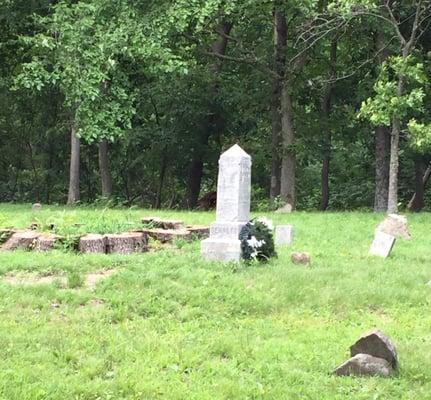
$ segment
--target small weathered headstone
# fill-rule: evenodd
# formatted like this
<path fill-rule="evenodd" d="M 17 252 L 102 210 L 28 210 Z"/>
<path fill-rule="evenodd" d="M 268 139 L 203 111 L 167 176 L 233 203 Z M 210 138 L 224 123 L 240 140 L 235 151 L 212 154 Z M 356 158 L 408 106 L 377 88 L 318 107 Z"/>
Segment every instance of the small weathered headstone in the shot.
<path fill-rule="evenodd" d="M 351 357 L 361 353 L 368 354 L 372 356 L 385 359 L 393 368 L 396 368 L 397 362 L 397 354 L 396 349 L 394 345 L 387 336 L 378 330 L 374 330 L 361 336 L 361 338 L 354 344 L 350 348 Z"/>
<path fill-rule="evenodd" d="M 352 375 L 357 376 L 378 376 L 387 377 L 391 375 L 393 371 L 393 369 L 388 361 L 382 358 L 378 358 L 367 354 L 359 353 L 354 356 L 344 363 L 335 369 L 334 373 L 339 376 L 348 376 Z"/>
<path fill-rule="evenodd" d="M 239 235 L 242 228 L 246 225 L 250 218 L 251 173 L 251 158 L 239 145 L 235 145 L 221 155 L 219 162 L 219 170 L 217 192 L 217 203 L 216 220 L 210 227 L 210 237 L 201 242 L 201 253 L 205 260 L 230 261 L 239 261 L 242 255 Z"/>
<path fill-rule="evenodd" d="M 291 260 L 294 264 L 301 265 L 309 265 L 311 260 L 310 254 L 305 252 L 293 252 L 291 256 Z"/>
<path fill-rule="evenodd" d="M 290 245 L 293 243 L 294 231 L 293 226 L 291 225 L 277 225 L 275 228 L 275 243 L 279 245 Z"/>
<path fill-rule="evenodd" d="M 89 235 L 82 236 L 79 240 L 79 251 L 82 253 L 106 253 L 106 245 L 105 236 L 98 234 L 87 234 Z"/>
<path fill-rule="evenodd" d="M 35 212 L 41 211 L 42 207 L 43 206 L 39 203 L 34 203 L 32 206 L 32 211 Z"/>
<path fill-rule="evenodd" d="M 397 238 L 401 238 L 406 240 L 410 240 L 411 236 L 408 230 L 407 225 L 407 219 L 405 216 L 397 214 L 390 214 L 377 226 L 376 230 L 388 234 Z"/>
<path fill-rule="evenodd" d="M 380 231 L 376 231 L 375 236 L 369 251 L 369 254 L 386 258 L 390 255 L 392 249 L 395 243 L 396 239 L 395 237 L 389 234 Z"/>

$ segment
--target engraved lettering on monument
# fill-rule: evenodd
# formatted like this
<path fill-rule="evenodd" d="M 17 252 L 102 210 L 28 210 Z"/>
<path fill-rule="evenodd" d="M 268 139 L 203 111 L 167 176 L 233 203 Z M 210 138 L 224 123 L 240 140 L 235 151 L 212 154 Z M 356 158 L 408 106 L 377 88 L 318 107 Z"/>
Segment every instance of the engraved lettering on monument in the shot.
<path fill-rule="evenodd" d="M 219 162 L 219 170 L 217 190 L 217 200 L 216 221 L 210 226 L 210 238 L 202 241 L 201 252 L 205 259 L 210 260 L 230 261 L 232 260 L 239 261 L 241 257 L 241 250 L 239 238 L 240 229 L 249 221 L 250 207 L 251 165 L 251 157 L 241 149 L 238 145 L 235 145 L 221 155 Z"/>

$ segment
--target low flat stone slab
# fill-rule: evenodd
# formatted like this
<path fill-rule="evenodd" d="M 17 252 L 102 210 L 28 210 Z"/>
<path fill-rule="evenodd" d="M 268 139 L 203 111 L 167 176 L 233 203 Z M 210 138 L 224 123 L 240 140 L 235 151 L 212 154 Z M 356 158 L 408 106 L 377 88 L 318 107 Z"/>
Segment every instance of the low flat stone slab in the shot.
<path fill-rule="evenodd" d="M 388 361 L 382 358 L 375 357 L 368 354 L 359 353 L 354 356 L 341 365 L 335 369 L 334 374 L 341 376 L 379 376 L 386 377 L 390 376 L 393 372 L 393 368 Z"/>
<path fill-rule="evenodd" d="M 201 242 L 201 253 L 204 259 L 208 261 L 214 261 L 231 262 L 229 261 L 240 262 L 242 253 L 241 248 L 241 241 L 238 239 L 233 239 L 215 238 L 211 237 L 206 239 Z"/>
<path fill-rule="evenodd" d="M 381 331 L 377 330 L 373 330 L 361 336 L 361 338 L 354 344 L 350 348 L 351 357 L 361 353 L 384 359 L 395 369 L 397 365 L 397 354 L 396 349 L 394 345 L 387 336 L 384 335 Z"/>
<path fill-rule="evenodd" d="M 79 240 L 78 250 L 82 253 L 106 253 L 106 245 L 105 236 L 98 234 L 89 234 L 81 237 Z"/>
<path fill-rule="evenodd" d="M 142 232 L 127 232 L 129 233 L 115 234 L 109 234 L 105 235 L 106 252 L 109 254 L 115 253 L 122 254 L 130 254 L 138 252 L 143 252 L 147 251 L 147 240 L 146 235 Z"/>
<path fill-rule="evenodd" d="M 173 230 L 180 229 L 184 228 L 184 222 L 179 220 L 164 220 L 160 218 L 156 217 L 147 217 L 142 219 L 142 223 L 145 225 L 149 225 L 153 229 L 158 229 Z"/>
<path fill-rule="evenodd" d="M 162 243 L 166 243 L 171 242 L 176 239 L 181 239 L 189 241 L 193 240 L 192 239 L 192 235 L 190 231 L 186 229 L 143 229 L 142 232 L 152 238 Z"/>

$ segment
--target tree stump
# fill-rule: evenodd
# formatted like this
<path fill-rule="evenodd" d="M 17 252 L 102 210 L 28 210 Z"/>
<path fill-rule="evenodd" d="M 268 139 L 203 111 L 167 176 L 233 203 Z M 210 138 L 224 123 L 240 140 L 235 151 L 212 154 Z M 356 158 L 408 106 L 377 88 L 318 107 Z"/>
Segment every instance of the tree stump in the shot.
<path fill-rule="evenodd" d="M 30 250 L 34 249 L 37 244 L 37 240 L 40 235 L 41 234 L 34 231 L 23 231 L 14 233 L 2 246 L 1 249 L 4 250 L 15 250 L 19 249 L 24 250 Z"/>
<path fill-rule="evenodd" d="M 210 230 L 208 226 L 201 226 L 195 225 L 197 226 L 190 225 L 185 229 L 190 232 L 192 236 L 197 238 L 199 239 L 203 239 L 208 238 L 210 234 Z"/>
<path fill-rule="evenodd" d="M 36 250 L 39 251 L 44 252 L 53 250 L 55 246 L 56 241 L 57 241 L 62 238 L 59 237 L 59 236 L 51 234 L 44 234 L 39 237 L 37 241 Z"/>
<path fill-rule="evenodd" d="M 183 221 L 175 220 L 164 220 L 157 217 L 149 217 L 141 219 L 144 225 L 148 225 L 152 227 L 150 228 L 157 229 L 163 229 L 167 230 L 171 229 L 173 230 L 180 229 L 184 228 L 184 223 Z"/>
<path fill-rule="evenodd" d="M 79 241 L 79 245 L 78 248 L 81 253 L 106 253 L 106 241 L 104 236 L 99 234 L 87 234 L 89 235 L 82 236 Z"/>
<path fill-rule="evenodd" d="M 191 240 L 191 232 L 185 229 L 177 230 L 152 229 L 146 229 L 142 231 L 152 238 L 163 243 L 171 242 L 175 239 L 181 239 L 189 241 Z"/>
<path fill-rule="evenodd" d="M 115 234 L 111 234 L 105 235 L 106 249 L 108 254 L 116 253 L 121 254 L 131 254 L 137 252 L 142 252 L 147 251 L 147 244 L 146 235 L 141 232 L 128 232 L 130 233 Z"/>
<path fill-rule="evenodd" d="M 15 232 L 14 230 L 10 229 L 0 229 L 0 245 L 1 245 L 10 239 L 10 238 Z"/>

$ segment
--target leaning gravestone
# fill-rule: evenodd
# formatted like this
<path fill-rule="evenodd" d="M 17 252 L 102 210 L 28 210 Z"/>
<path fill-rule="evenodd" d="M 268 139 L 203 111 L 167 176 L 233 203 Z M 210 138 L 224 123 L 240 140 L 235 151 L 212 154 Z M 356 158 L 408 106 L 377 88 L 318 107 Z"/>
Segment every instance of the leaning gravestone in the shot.
<path fill-rule="evenodd" d="M 394 245 L 396 238 L 391 235 L 377 230 L 369 252 L 370 255 L 379 256 L 385 258 L 389 256 L 392 249 Z"/>
<path fill-rule="evenodd" d="M 239 239 L 239 234 L 243 226 L 249 221 L 250 209 L 251 167 L 251 157 L 241 149 L 238 145 L 235 145 L 221 155 L 219 162 L 219 170 L 217 192 L 217 202 L 216 221 L 210 226 L 210 237 L 201 242 L 201 252 L 205 260 L 230 261 L 239 261 L 241 257 L 241 243 Z"/>

